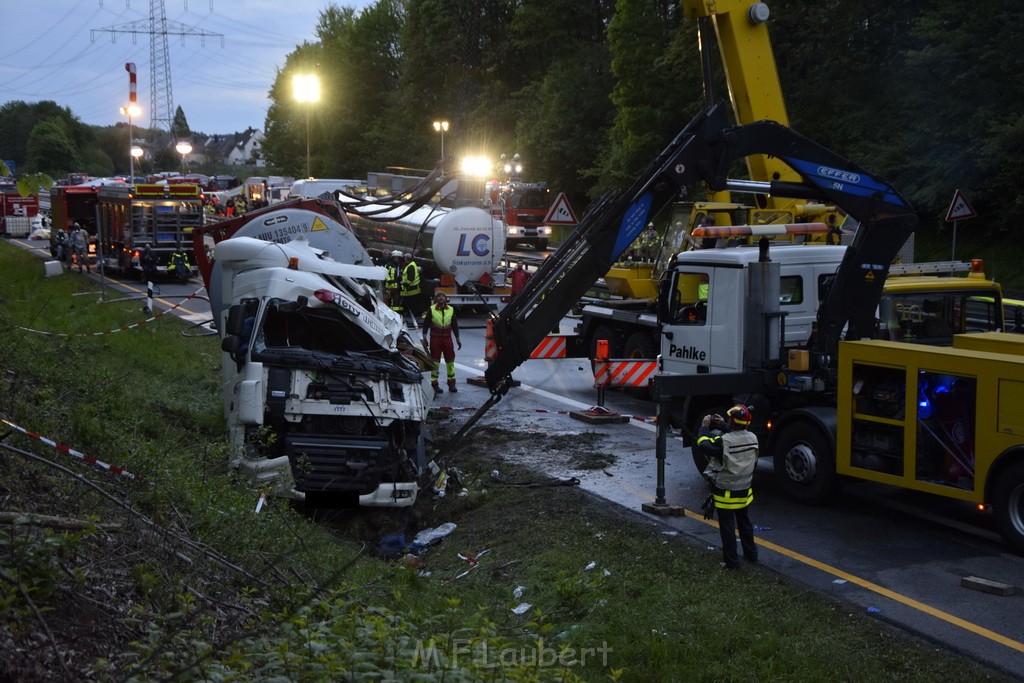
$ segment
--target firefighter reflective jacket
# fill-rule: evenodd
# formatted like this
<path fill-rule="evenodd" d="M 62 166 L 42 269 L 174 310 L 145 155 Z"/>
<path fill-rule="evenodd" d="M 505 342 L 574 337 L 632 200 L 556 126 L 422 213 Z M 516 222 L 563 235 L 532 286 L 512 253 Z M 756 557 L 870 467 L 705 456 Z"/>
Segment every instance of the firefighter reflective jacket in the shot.
<path fill-rule="evenodd" d="M 718 489 L 737 491 L 750 488 L 758 455 L 758 443 L 756 435 L 745 429 L 739 429 L 714 436 L 709 429 L 701 427 L 696 444 L 711 456 L 708 466 L 704 473 Z"/>
<path fill-rule="evenodd" d="M 450 338 L 452 332 L 457 340 L 459 336 L 458 327 L 454 309 L 450 305 L 446 305 L 444 309 L 440 309 L 435 303 L 429 307 L 429 331 L 431 337 L 441 337 Z"/>
<path fill-rule="evenodd" d="M 420 282 L 420 270 L 415 261 L 411 261 L 402 268 L 401 292 L 401 296 L 408 297 L 419 295 L 421 291 Z"/>

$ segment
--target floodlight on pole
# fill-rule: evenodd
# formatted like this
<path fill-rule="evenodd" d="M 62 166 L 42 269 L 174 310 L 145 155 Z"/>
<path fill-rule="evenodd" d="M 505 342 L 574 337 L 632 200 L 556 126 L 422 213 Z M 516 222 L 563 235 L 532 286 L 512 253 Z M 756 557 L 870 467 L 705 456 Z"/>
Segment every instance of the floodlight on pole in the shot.
<path fill-rule="evenodd" d="M 186 164 L 186 156 L 191 152 L 193 148 L 190 142 L 186 141 L 179 141 L 175 147 L 176 151 L 182 155 L 182 176 L 185 176 Z"/>
<path fill-rule="evenodd" d="M 120 108 L 120 113 L 127 116 L 128 124 L 129 157 L 130 167 L 130 183 L 134 185 L 134 159 L 137 156 L 134 152 L 135 148 L 133 142 L 133 132 L 132 121 L 133 117 L 138 117 L 141 113 L 141 108 L 134 102 Z"/>
<path fill-rule="evenodd" d="M 295 74 L 292 79 L 294 97 L 297 102 L 306 104 L 306 146 L 307 168 L 307 177 L 312 178 L 311 167 L 311 154 L 310 133 L 311 103 L 320 101 L 320 85 L 318 76 L 314 74 Z"/>
<path fill-rule="evenodd" d="M 437 120 L 433 122 L 433 127 L 435 131 L 440 133 L 441 151 L 441 159 L 444 160 L 444 133 L 449 130 L 450 123 L 446 120 Z"/>

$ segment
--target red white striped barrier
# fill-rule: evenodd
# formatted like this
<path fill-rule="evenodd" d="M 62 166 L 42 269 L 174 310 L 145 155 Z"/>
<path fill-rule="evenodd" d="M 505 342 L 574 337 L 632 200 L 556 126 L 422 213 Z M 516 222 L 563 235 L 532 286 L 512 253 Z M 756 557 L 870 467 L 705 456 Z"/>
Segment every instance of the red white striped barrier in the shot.
<path fill-rule="evenodd" d="M 557 336 L 551 335 L 542 340 L 531 354 L 529 359 L 540 359 L 565 358 L 567 351 L 567 344 L 565 336 Z"/>
<path fill-rule="evenodd" d="M 595 365 L 595 385 L 607 387 L 645 387 L 657 368 L 657 362 L 652 360 L 639 360 L 617 359 L 598 361 Z"/>
<path fill-rule="evenodd" d="M 111 472 L 142 483 L 149 483 L 143 477 L 131 473 L 117 466 L 106 463 L 62 444 L 25 429 L 1 417 L 0 422 L 25 435 L 49 446 L 60 452 L 70 455 L 90 464 L 94 465 Z"/>
<path fill-rule="evenodd" d="M 18 329 L 48 336 L 65 337 L 100 336 L 132 329 L 140 327 L 145 324 L 152 322 L 178 308 L 187 301 L 199 295 L 202 290 L 202 288 L 186 297 L 179 303 L 146 319 L 133 324 L 99 332 L 75 333 L 57 333 L 18 326 Z"/>

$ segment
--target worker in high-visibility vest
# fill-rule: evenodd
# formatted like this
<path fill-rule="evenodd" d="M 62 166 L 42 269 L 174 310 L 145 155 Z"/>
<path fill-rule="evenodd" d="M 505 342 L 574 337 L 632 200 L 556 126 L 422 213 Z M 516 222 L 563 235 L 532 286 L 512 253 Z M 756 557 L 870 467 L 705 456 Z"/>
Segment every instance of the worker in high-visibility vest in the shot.
<path fill-rule="evenodd" d="M 385 303 L 397 312 L 401 312 L 403 308 L 399 291 L 400 271 L 402 263 L 402 252 L 398 250 L 391 251 L 391 257 L 385 265 L 387 275 L 384 282 Z"/>
<path fill-rule="evenodd" d="M 457 318 L 454 309 L 448 305 L 447 295 L 439 291 L 434 294 L 434 302 L 423 316 L 423 344 L 436 363 L 431 372 L 431 381 L 435 394 L 444 393 L 439 384 L 440 361 L 443 356 L 445 362 L 449 392 L 457 393 L 455 374 L 455 345 L 461 350 Z"/>
<path fill-rule="evenodd" d="M 400 284 L 400 292 L 404 309 L 409 311 L 413 318 L 413 327 L 415 328 L 417 319 L 422 315 L 423 309 L 421 298 L 422 294 L 420 268 L 408 253 L 403 253 Z"/>

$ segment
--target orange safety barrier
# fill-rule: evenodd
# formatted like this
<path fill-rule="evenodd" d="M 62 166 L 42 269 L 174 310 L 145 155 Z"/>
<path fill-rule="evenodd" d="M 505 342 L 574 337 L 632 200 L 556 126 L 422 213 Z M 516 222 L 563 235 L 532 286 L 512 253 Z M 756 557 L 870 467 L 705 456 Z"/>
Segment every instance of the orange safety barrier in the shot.
<path fill-rule="evenodd" d="M 657 368 L 657 362 L 652 360 L 608 360 L 603 364 L 598 366 L 595 370 L 595 383 L 601 383 L 605 386 L 618 387 L 645 387 Z"/>
<path fill-rule="evenodd" d="M 540 342 L 530 356 L 531 359 L 565 358 L 567 351 L 567 345 L 565 336 L 556 336 L 552 335 L 547 337 Z"/>

